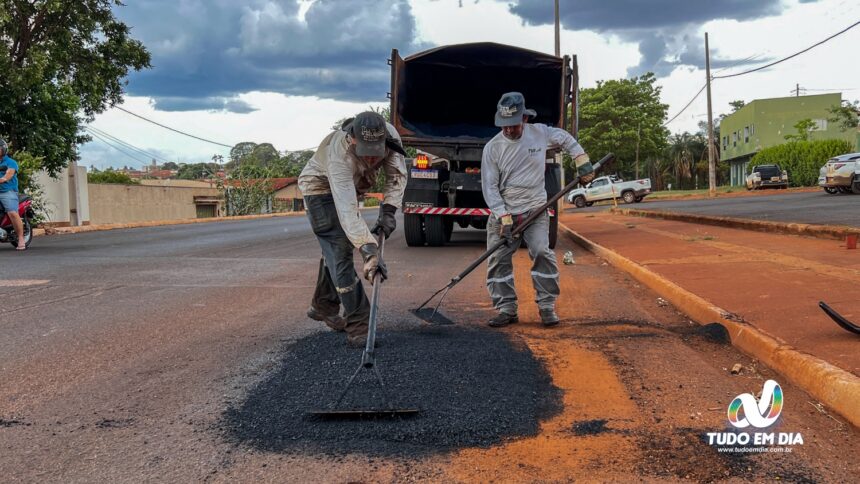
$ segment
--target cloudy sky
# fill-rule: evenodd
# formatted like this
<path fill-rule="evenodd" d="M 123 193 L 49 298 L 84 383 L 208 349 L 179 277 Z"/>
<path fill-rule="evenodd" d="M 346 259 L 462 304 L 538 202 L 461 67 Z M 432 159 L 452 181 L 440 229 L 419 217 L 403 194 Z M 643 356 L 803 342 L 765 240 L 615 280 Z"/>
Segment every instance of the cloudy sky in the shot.
<path fill-rule="evenodd" d="M 271 142 L 281 151 L 315 147 L 335 121 L 374 106 L 385 106 L 389 83 L 387 60 L 393 47 L 405 55 L 443 44 L 491 41 L 552 53 L 553 49 L 553 0 L 176 0 L 129 0 L 115 11 L 152 53 L 152 69 L 131 75 L 123 108 L 174 128 L 229 145 L 242 141 Z M 855 0 L 561 0 L 562 53 L 577 54 L 582 87 L 594 86 L 596 81 L 656 72 L 672 117 L 681 110 L 704 84 L 704 32 L 709 32 L 713 68 L 717 76 L 739 72 L 796 52 L 860 20 L 860 4 Z M 843 99 L 860 99 L 860 63 L 856 62 L 860 26 L 802 56 L 758 73 L 713 82 L 714 115 L 729 111 L 729 101 L 788 96 L 797 83 L 809 94 L 843 91 Z M 115 108 L 99 116 L 92 125 L 104 140 L 119 139 L 164 161 L 199 162 L 230 150 L 158 128 Z M 139 166 L 151 157 L 125 147 L 123 154 L 98 139 L 81 147 L 82 163 L 89 166 Z M 707 119 L 704 94 L 668 126 L 673 132 L 694 131 L 698 121 Z"/>

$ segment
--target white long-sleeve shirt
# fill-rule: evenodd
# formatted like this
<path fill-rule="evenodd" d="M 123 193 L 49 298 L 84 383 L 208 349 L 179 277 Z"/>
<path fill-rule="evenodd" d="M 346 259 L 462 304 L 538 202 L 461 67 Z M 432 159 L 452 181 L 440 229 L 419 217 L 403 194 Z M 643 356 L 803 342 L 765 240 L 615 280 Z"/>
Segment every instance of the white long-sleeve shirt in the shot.
<path fill-rule="evenodd" d="M 366 165 L 349 149 L 350 145 L 346 131 L 339 130 L 331 133 L 324 139 L 299 176 L 298 184 L 303 196 L 313 195 L 332 194 L 340 223 L 351 243 L 356 247 L 378 243 L 360 214 L 358 203 L 358 196 L 368 192 L 372 188 L 381 167 L 385 174 L 384 203 L 401 208 L 407 177 L 404 157 L 395 151 L 388 149 L 385 157 L 380 163 L 373 167 Z M 393 126 L 387 123 L 388 137 L 400 141 L 400 137 Z"/>
<path fill-rule="evenodd" d="M 547 201 L 545 185 L 546 148 L 560 147 L 570 154 L 574 159 L 586 153 L 573 136 L 563 129 L 552 127 L 542 124 L 525 124 L 522 137 L 517 140 L 508 139 L 500 132 L 486 144 L 483 150 L 481 170 L 483 196 L 494 216 L 499 217 L 505 214 L 520 214 L 539 207 Z"/>

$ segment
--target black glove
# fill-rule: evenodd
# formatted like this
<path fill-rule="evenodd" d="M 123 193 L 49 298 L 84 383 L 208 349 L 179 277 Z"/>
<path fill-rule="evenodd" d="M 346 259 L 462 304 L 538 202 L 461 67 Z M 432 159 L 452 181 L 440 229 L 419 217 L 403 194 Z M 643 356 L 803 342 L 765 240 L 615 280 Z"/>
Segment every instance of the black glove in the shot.
<path fill-rule="evenodd" d="M 509 246 L 514 242 L 514 238 L 512 233 L 513 227 L 513 219 L 511 215 L 507 214 L 502 216 L 499 220 L 500 226 L 499 232 L 501 237 L 505 240 L 505 244 Z"/>
<path fill-rule="evenodd" d="M 370 243 L 360 247 L 360 252 L 363 258 L 363 276 L 373 284 L 375 273 L 379 273 L 384 281 L 387 279 L 387 269 L 383 261 L 378 256 L 378 245 Z"/>
<path fill-rule="evenodd" d="M 380 214 L 375 225 L 371 231 L 374 234 L 378 236 L 380 232 L 384 233 L 386 240 L 396 228 L 396 220 L 395 216 L 397 209 L 395 206 L 388 204 L 383 204 Z"/>

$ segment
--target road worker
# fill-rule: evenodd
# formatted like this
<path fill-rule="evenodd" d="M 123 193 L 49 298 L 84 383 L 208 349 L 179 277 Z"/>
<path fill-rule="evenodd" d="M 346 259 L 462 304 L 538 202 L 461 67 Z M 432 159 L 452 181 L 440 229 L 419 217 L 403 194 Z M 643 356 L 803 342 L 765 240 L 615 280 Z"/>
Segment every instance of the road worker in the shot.
<path fill-rule="evenodd" d="M 353 251 L 358 249 L 363 261 L 363 276 L 372 283 L 374 274 L 379 272 L 383 278 L 387 278 L 387 268 L 379 256 L 377 238 L 373 235 L 389 237 L 396 227 L 395 213 L 401 207 L 406 181 L 405 153 L 399 134 L 380 114 L 371 111 L 362 113 L 325 137 L 299 176 L 298 183 L 303 196 L 308 217 L 322 250 L 316 287 L 308 314 L 311 319 L 323 322 L 333 330 L 346 332 L 348 345 L 364 348 L 367 336 L 370 306 L 361 281 L 354 268 Z M 381 213 L 373 226 L 368 226 L 360 212 L 358 200 L 374 186 L 380 169 L 385 175 Z"/>
<path fill-rule="evenodd" d="M 526 108 L 524 96 L 518 92 L 510 92 L 503 95 L 497 104 L 495 123 L 502 130 L 485 145 L 482 156 L 481 174 L 483 195 L 491 213 L 487 227 L 487 247 L 505 238 L 506 244 L 488 259 L 487 286 L 493 304 L 498 314 L 487 323 L 493 327 L 501 327 L 518 322 L 518 306 L 515 288 L 512 257 L 524 239 L 527 245 L 529 256 L 533 262 L 531 273 L 541 320 L 545 326 L 554 326 L 560 322 L 554 307 L 560 292 L 558 266 L 554 252 L 549 248 L 549 217 L 545 212 L 515 238 L 511 232 L 536 209 L 546 203 L 545 176 L 546 152 L 548 148 L 560 147 L 572 157 L 583 184 L 590 182 L 594 177 L 593 168 L 588 156 L 576 140 L 565 130 L 541 124 L 527 122 L 537 114 L 534 110 Z"/>

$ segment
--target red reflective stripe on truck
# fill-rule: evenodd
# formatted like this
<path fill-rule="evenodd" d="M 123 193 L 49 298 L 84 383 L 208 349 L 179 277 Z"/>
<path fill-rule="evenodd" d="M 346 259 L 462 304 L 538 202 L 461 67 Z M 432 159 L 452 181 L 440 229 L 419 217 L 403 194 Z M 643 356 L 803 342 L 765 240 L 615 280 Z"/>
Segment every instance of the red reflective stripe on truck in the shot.
<path fill-rule="evenodd" d="M 464 215 L 483 216 L 488 216 L 492 213 L 489 209 L 481 208 L 458 208 L 436 207 L 405 207 L 402 213 L 411 214 L 438 215 L 447 215 L 460 216 Z"/>

